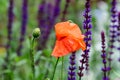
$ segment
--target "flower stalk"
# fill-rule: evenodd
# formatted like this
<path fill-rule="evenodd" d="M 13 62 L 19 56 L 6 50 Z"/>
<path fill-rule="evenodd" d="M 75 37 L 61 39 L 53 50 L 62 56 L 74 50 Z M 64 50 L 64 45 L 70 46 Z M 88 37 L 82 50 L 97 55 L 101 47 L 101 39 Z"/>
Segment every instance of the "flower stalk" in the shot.
<path fill-rule="evenodd" d="M 34 45 L 35 39 L 39 37 L 40 35 L 40 29 L 39 28 L 35 28 L 33 31 L 33 35 L 32 33 L 33 37 L 33 38 L 31 42 L 30 51 L 30 58 L 32 71 L 32 76 L 33 80 L 35 80 L 35 68 L 34 55 Z"/>
<path fill-rule="evenodd" d="M 9 69 L 11 70 L 10 55 L 11 48 L 10 50 L 11 46 L 12 34 L 12 29 L 14 17 L 14 11 L 13 13 L 14 5 L 14 0 L 9 0 L 8 14 L 8 18 L 7 31 L 8 31 L 7 38 L 8 42 L 7 40 L 6 50 L 7 48 L 7 53 L 5 58 L 5 62 L 7 63 L 3 64 L 3 66 L 4 70 Z M 4 74 L 5 76 L 5 80 L 13 79 L 12 78 L 12 74 L 13 76 L 12 70 L 10 73 L 6 73 Z"/>
<path fill-rule="evenodd" d="M 49 3 L 48 5 L 44 0 L 42 3 L 39 8 L 38 17 L 39 26 L 41 29 L 41 34 L 42 34 L 40 38 L 40 44 L 42 44 L 42 46 L 38 46 L 38 49 L 42 49 L 41 50 L 45 48 L 46 48 L 46 43 L 49 37 L 49 35 L 51 31 L 52 30 L 54 25 L 56 21 L 58 16 L 59 16 L 60 10 L 60 6 L 61 0 L 55 0 L 55 2 L 54 0 L 55 4 L 53 8 L 52 4 Z M 48 16 L 46 18 L 46 12 Z"/>
<path fill-rule="evenodd" d="M 85 19 L 83 23 L 83 27 L 85 31 L 85 39 L 84 40 L 86 44 L 86 50 L 85 50 L 83 55 L 82 53 L 82 59 L 80 60 L 81 66 L 79 66 L 79 70 L 78 74 L 79 76 L 79 80 L 81 80 L 81 77 L 84 75 L 82 71 L 84 70 L 84 69 L 88 71 L 89 69 L 89 63 L 88 65 L 89 59 L 89 54 L 91 46 L 92 34 L 91 30 L 92 26 L 91 21 L 90 6 L 90 1 L 92 0 L 86 0 L 85 6 L 85 10 L 84 15 L 83 15 Z M 85 64 L 85 68 L 84 66 Z"/>
<path fill-rule="evenodd" d="M 61 73 L 61 80 L 63 80 L 63 76 L 64 64 L 64 57 L 60 57 L 62 58 L 62 62 Z"/>
<path fill-rule="evenodd" d="M 118 22 L 117 35 L 117 39 L 119 46 L 120 44 L 120 11 L 118 14 Z M 120 63 L 120 46 L 117 47 L 119 48 L 117 48 L 119 52 L 119 56 L 118 60 Z"/>
<path fill-rule="evenodd" d="M 14 0 L 9 0 L 8 15 L 8 25 L 7 26 L 8 30 L 8 34 L 7 39 L 8 37 L 7 49 L 11 48 L 10 47 L 10 45 L 12 38 L 12 29 L 14 16 L 13 10 L 14 6 Z M 8 55 L 9 57 L 9 54 Z"/>
<path fill-rule="evenodd" d="M 35 80 L 35 70 L 34 57 L 34 51 L 33 53 L 34 49 L 34 42 L 35 38 L 33 38 L 31 44 L 30 53 L 30 57 L 31 63 L 32 73 L 33 75 L 32 76 L 33 80 Z"/>
<path fill-rule="evenodd" d="M 59 59 L 59 57 L 58 57 L 54 68 L 53 73 L 51 80 L 54 80 L 54 77 L 57 66 Z"/>
<path fill-rule="evenodd" d="M 105 35 L 103 31 L 101 33 L 102 48 L 102 52 L 101 56 L 103 64 L 103 69 L 102 67 L 103 74 L 104 72 L 103 79 L 101 80 L 109 80 L 109 77 L 107 77 L 107 73 L 109 69 L 109 67 L 107 67 L 107 56 L 105 48 L 106 48 L 105 43 Z"/>
<path fill-rule="evenodd" d="M 75 52 L 73 52 L 70 57 L 70 64 L 68 74 L 68 80 L 76 80 L 76 76 L 75 72 L 76 68 L 75 61 L 76 56 Z"/>
<path fill-rule="evenodd" d="M 117 27 L 117 23 L 116 25 L 117 19 L 117 13 L 116 15 L 117 12 L 116 7 L 117 1 L 116 0 L 112 0 L 111 5 L 112 5 L 111 12 L 111 19 L 110 32 L 110 42 L 109 40 L 110 44 L 109 42 L 110 46 L 109 44 L 109 50 L 108 55 L 109 53 L 108 58 L 108 64 L 110 68 L 109 73 L 108 71 L 108 76 L 109 76 L 112 68 L 111 63 L 112 65 L 111 61 L 112 63 L 112 56 L 114 52 L 113 49 L 114 51 L 115 45 L 116 44 L 114 44 L 116 40 L 116 36 L 117 32 L 116 33 Z"/>

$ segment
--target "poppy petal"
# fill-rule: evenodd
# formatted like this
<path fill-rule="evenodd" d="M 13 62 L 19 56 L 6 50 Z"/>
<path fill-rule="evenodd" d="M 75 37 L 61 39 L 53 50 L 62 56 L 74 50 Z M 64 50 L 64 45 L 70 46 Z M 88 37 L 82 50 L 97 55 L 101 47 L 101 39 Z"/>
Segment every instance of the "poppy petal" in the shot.
<path fill-rule="evenodd" d="M 80 29 L 79 26 L 74 23 L 69 23 L 69 25 L 67 29 L 69 30 L 69 35 L 74 36 L 72 37 L 83 39 L 84 37 L 82 34 Z"/>
<path fill-rule="evenodd" d="M 57 38 L 55 46 L 53 51 L 52 56 L 59 57 L 64 56 L 70 53 L 80 49 L 80 47 L 83 51 L 84 50 L 86 49 L 86 45 L 83 39 L 84 39 L 85 36 L 83 35 L 82 34 L 80 29 L 78 25 L 74 23 L 72 23 L 68 21 L 64 22 L 61 22 L 56 24 L 55 27 L 56 36 Z"/>
<path fill-rule="evenodd" d="M 53 49 L 52 56 L 59 57 L 63 56 L 69 53 L 69 52 L 64 45 L 62 41 L 57 40 L 55 44 L 54 51 Z"/>
<path fill-rule="evenodd" d="M 66 26 L 69 26 L 69 23 L 67 22 L 60 22 L 62 23 L 57 23 L 55 26 L 55 28 L 56 36 L 58 40 L 62 38 L 60 37 L 65 37 L 69 35 L 68 31 L 70 30 L 66 28 L 68 27 Z"/>
<path fill-rule="evenodd" d="M 79 42 L 80 46 L 83 51 L 86 50 L 86 45 L 84 41 L 85 40 L 80 40 Z"/>
<path fill-rule="evenodd" d="M 65 47 L 67 48 L 68 52 L 73 52 L 80 49 L 79 42 L 76 40 L 70 37 L 65 38 L 63 41 L 62 41 Z"/>

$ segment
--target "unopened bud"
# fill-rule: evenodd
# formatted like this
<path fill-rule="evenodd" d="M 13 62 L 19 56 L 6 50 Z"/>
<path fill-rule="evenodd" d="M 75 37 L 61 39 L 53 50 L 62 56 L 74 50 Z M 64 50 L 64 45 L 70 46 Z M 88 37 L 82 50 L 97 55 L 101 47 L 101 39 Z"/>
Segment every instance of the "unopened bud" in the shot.
<path fill-rule="evenodd" d="M 38 28 L 36 28 L 34 29 L 32 34 L 34 38 L 38 38 L 39 37 L 41 33 L 40 34 L 40 29 Z"/>
<path fill-rule="evenodd" d="M 71 23 L 73 23 L 73 21 L 71 20 L 67 20 Z"/>

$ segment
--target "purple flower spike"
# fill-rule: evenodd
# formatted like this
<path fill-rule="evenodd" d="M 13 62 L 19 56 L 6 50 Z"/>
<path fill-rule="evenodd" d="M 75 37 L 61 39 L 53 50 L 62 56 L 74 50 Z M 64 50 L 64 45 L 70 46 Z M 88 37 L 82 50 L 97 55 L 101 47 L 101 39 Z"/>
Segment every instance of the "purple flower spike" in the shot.
<path fill-rule="evenodd" d="M 84 58 L 86 59 L 86 63 L 84 64 L 86 64 L 86 68 L 84 69 L 88 70 L 88 65 L 89 67 L 88 61 L 89 63 L 88 59 L 89 61 L 89 55 L 91 44 L 92 36 L 91 27 L 92 29 L 91 18 L 92 16 L 90 14 L 90 0 L 86 0 L 85 9 L 84 15 L 83 15 L 85 19 L 83 25 L 85 26 L 83 26 L 85 30 L 85 34 L 86 38 L 85 36 L 86 47 L 87 45 L 85 52 L 84 50 L 85 57 Z"/>
<path fill-rule="evenodd" d="M 20 43 L 17 50 L 17 55 L 20 56 L 21 54 L 22 44 L 24 40 L 26 32 L 26 28 L 27 24 L 28 16 L 27 8 L 28 4 L 28 0 L 23 0 L 22 11 L 22 17 L 21 30 L 20 38 L 19 43 Z"/>
<path fill-rule="evenodd" d="M 39 25 L 38 23 L 38 25 L 41 29 L 41 33 L 44 33 L 42 32 L 45 24 L 45 15 L 44 17 L 46 3 L 45 0 L 43 0 L 41 4 L 39 5 L 38 16 L 37 17 Z"/>
<path fill-rule="evenodd" d="M 38 8 L 38 14 L 37 18 L 38 22 L 38 25 L 41 30 L 41 34 L 39 44 L 41 44 L 42 46 L 39 45 L 38 48 L 38 49 L 42 49 L 45 45 L 44 43 L 45 41 L 43 40 L 47 40 L 45 38 L 47 37 L 45 36 L 46 34 L 45 30 L 46 32 L 46 19 L 45 14 L 46 16 L 46 10 L 45 12 L 46 8 L 46 0 L 42 0 L 42 1 Z M 49 14 L 48 12 L 47 14 Z"/>
<path fill-rule="evenodd" d="M 11 46 L 12 35 L 11 37 L 12 33 L 12 29 L 14 17 L 13 9 L 14 7 L 14 0 L 9 0 L 8 14 L 8 20 L 7 29 L 8 33 L 7 38 L 8 39 L 6 47 L 7 51 L 7 55 L 6 55 L 5 60 L 8 64 L 9 61 L 9 57 L 10 55 L 9 50 Z M 7 65 L 4 65 L 5 68 L 7 68 Z"/>
<path fill-rule="evenodd" d="M 101 80 L 109 80 L 108 76 L 107 78 L 107 73 L 110 69 L 111 68 L 107 67 L 106 63 L 107 65 L 107 57 L 105 47 L 106 49 L 105 42 L 105 35 L 103 31 L 101 33 L 102 48 L 102 49 L 101 53 L 102 51 L 101 58 L 104 60 L 102 60 L 104 67 L 102 68 L 103 74 L 104 72 L 103 79 Z"/>
<path fill-rule="evenodd" d="M 49 37 L 49 35 L 56 21 L 58 16 L 59 16 L 60 12 L 60 6 L 61 0 L 55 0 L 55 5 L 53 9 L 51 4 L 48 4 L 47 7 L 47 11 L 48 9 L 47 14 L 51 14 L 51 16 L 49 15 L 47 15 L 46 22 L 46 28 L 44 34 L 43 42 L 41 42 L 45 44 L 43 45 L 46 45 L 46 43 Z M 54 12 L 52 13 L 51 13 L 52 10 Z M 47 22 L 47 20 L 48 20 L 48 21 Z M 45 48 L 45 47 L 44 46 L 44 48 Z M 51 11 L 50 11 L 50 10 L 51 10 Z"/>
<path fill-rule="evenodd" d="M 11 34 L 12 36 L 12 28 L 14 16 L 13 9 L 14 5 L 14 1 L 13 0 L 9 0 L 8 15 L 8 25 L 7 26 L 8 30 L 8 34 L 7 39 L 8 37 L 7 49 L 10 48 L 10 43 L 12 39 Z"/>
<path fill-rule="evenodd" d="M 37 47 L 39 48 L 37 49 L 41 49 L 41 50 L 45 48 L 46 48 L 46 43 L 49 37 L 51 31 L 55 23 L 58 16 L 59 16 L 60 10 L 60 4 L 61 0 L 56 0 L 54 1 L 55 3 L 54 7 L 51 3 L 46 3 L 45 0 L 44 0 L 40 6 L 39 5 L 38 18 L 38 23 L 41 30 L 40 43 L 38 43 L 42 45 Z"/>
<path fill-rule="evenodd" d="M 59 15 L 60 11 L 60 4 L 61 0 L 55 0 L 55 4 L 53 16 L 56 17 Z"/>
<path fill-rule="evenodd" d="M 70 64 L 68 74 L 68 80 L 76 80 L 76 76 L 75 71 L 76 68 L 75 63 L 75 52 L 73 52 L 70 57 Z"/>
<path fill-rule="evenodd" d="M 117 35 L 117 40 L 120 46 L 120 13 L 119 11 L 118 16 L 118 22 Z M 120 63 L 120 47 L 119 45 L 118 48 L 117 48 L 119 52 L 119 56 L 118 60 Z"/>
<path fill-rule="evenodd" d="M 85 33 L 84 33 L 86 37 L 85 38 L 84 40 L 86 44 L 86 50 L 85 50 L 83 55 L 82 53 L 82 60 L 80 60 L 81 64 L 81 66 L 79 66 L 80 73 L 79 71 L 78 73 L 80 79 L 83 75 L 83 72 L 82 72 L 84 68 L 84 67 L 83 67 L 85 63 L 85 71 L 86 70 L 90 69 L 88 68 L 89 66 L 88 61 L 89 63 L 89 54 L 91 46 L 92 35 L 91 28 L 92 28 L 91 19 L 92 17 L 90 13 L 90 0 L 86 0 L 85 6 L 85 10 L 84 15 L 83 15 L 85 19 L 83 23 L 83 27 L 85 31 Z"/>
<path fill-rule="evenodd" d="M 116 0 L 112 0 L 111 6 L 112 4 L 111 13 L 111 19 L 110 32 L 110 38 L 109 43 L 110 41 L 109 45 L 110 43 L 109 48 L 108 60 L 109 62 L 108 63 L 110 68 L 111 68 L 112 56 L 114 53 L 115 52 L 113 52 L 115 47 L 116 47 L 114 44 L 116 40 L 116 35 L 117 37 L 116 33 L 117 35 L 117 15 L 116 4 L 117 4 Z M 108 75 L 110 75 L 110 71 L 109 70 Z"/>

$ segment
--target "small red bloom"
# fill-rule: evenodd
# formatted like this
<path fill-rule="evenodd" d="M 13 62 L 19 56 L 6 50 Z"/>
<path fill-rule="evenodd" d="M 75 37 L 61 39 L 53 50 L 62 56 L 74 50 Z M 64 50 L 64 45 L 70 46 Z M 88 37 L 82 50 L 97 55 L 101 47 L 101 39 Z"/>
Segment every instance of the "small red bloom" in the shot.
<path fill-rule="evenodd" d="M 52 53 L 52 56 L 59 57 L 64 56 L 70 53 L 80 49 L 81 48 L 83 50 L 87 49 L 86 48 L 86 47 L 85 43 L 83 39 L 84 39 L 84 35 L 82 35 L 81 31 L 78 26 L 79 25 L 77 25 L 74 23 L 72 23 L 68 21 L 64 22 L 61 22 L 56 24 L 55 26 L 56 38 L 57 38 L 54 49 Z"/>

